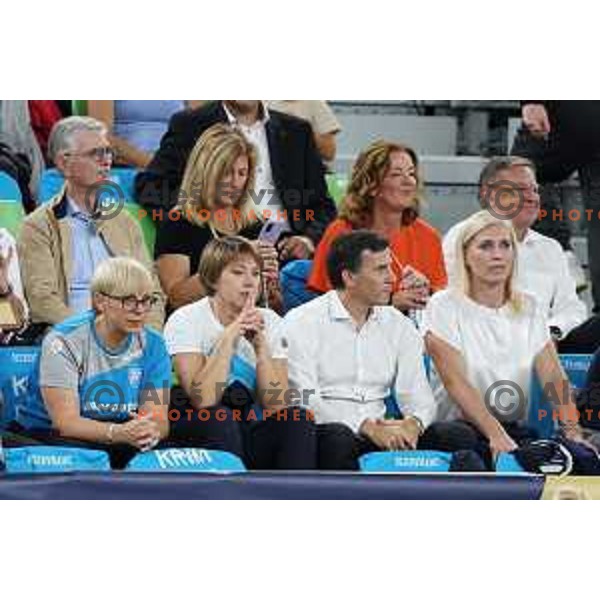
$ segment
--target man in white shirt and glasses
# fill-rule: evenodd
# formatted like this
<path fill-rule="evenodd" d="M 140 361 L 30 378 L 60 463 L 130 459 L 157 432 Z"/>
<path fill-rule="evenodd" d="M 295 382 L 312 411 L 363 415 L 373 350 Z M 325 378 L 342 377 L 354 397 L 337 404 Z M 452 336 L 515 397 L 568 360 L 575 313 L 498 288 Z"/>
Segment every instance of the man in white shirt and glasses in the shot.
<path fill-rule="evenodd" d="M 533 296 L 546 313 L 550 331 L 560 353 L 592 354 L 600 345 L 600 320 L 596 314 L 588 319 L 586 307 L 576 293 L 576 283 L 569 270 L 567 258 L 558 242 L 531 229 L 538 218 L 540 207 L 540 197 L 533 163 L 527 159 L 515 156 L 493 157 L 483 169 L 479 181 L 479 199 L 482 207 L 500 220 L 511 220 L 518 240 L 519 264 L 517 283 L 519 289 Z M 449 281 L 456 277 L 456 241 L 465 221 L 453 226 L 444 237 L 443 250 Z"/>
<path fill-rule="evenodd" d="M 359 456 L 372 451 L 414 449 L 433 449 L 451 452 L 471 448 L 473 441 L 466 427 L 456 422 L 433 424 L 436 408 L 423 365 L 423 344 L 417 331 L 409 319 L 390 305 L 393 275 L 388 242 L 373 232 L 358 230 L 334 241 L 327 259 L 328 274 L 334 290 L 289 312 L 284 319 L 282 342 L 288 349 L 289 382 L 307 401 L 314 414 L 319 442 L 319 469 L 356 470 Z M 399 418 L 386 419 L 386 401 L 392 395 L 401 411 Z"/>

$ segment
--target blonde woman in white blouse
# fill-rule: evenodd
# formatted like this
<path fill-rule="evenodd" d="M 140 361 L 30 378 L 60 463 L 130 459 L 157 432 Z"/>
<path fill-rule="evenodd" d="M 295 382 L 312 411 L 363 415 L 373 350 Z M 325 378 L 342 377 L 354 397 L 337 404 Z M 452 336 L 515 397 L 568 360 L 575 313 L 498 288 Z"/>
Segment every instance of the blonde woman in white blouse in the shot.
<path fill-rule="evenodd" d="M 559 418 L 565 437 L 581 442 L 581 435 L 571 389 L 551 339 L 542 308 L 537 306 L 534 298 L 517 292 L 514 283 L 518 263 L 516 237 L 510 222 L 498 220 L 486 211 L 480 211 L 467 220 L 456 242 L 458 276 L 451 287 L 435 294 L 426 309 L 423 329 L 427 348 L 432 357 L 435 369 L 433 386 L 440 420 L 464 419 L 474 427 L 484 448 L 494 457 L 500 452 L 511 452 L 521 443 L 536 436 L 527 426 L 529 385 L 532 373 L 537 373 L 543 388 L 559 399 Z"/>

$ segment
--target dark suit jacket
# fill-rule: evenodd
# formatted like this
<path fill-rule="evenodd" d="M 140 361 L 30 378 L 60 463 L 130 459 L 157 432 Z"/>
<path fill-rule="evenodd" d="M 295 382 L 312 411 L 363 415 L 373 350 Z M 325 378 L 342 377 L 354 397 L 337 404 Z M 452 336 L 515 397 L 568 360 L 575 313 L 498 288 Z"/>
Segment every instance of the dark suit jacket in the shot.
<path fill-rule="evenodd" d="M 569 178 L 576 169 L 587 163 L 600 152 L 600 101 L 539 100 L 535 101 L 521 101 L 522 106 L 532 102 L 544 105 L 548 114 L 551 130 L 547 138 L 535 138 L 523 125 L 515 138 L 511 153 L 531 159 L 536 164 L 537 178 L 542 183 L 554 182 L 559 183 Z"/>
<path fill-rule="evenodd" d="M 269 111 L 270 116 L 266 128 L 273 179 L 282 204 L 288 211 L 288 216 L 294 233 L 308 236 L 317 244 L 329 222 L 336 216 L 335 206 L 327 191 L 324 168 L 314 142 L 311 128 L 307 121 L 274 111 Z M 138 174 L 135 183 L 135 192 L 138 203 L 149 208 L 172 208 L 177 202 L 179 189 L 188 157 L 197 140 L 206 129 L 219 122 L 227 122 L 227 116 L 221 102 L 213 102 L 196 109 L 180 111 L 172 117 L 168 130 L 163 137 L 159 148 L 146 170 Z M 300 209 L 300 220 L 293 219 L 290 210 Z M 306 219 L 307 211 L 314 211 L 314 220 Z"/>

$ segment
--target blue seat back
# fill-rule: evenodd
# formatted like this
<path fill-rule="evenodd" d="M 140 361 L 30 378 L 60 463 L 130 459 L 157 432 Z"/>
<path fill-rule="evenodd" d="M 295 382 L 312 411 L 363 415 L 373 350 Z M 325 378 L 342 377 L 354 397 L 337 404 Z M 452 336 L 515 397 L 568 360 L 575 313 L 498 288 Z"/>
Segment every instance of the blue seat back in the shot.
<path fill-rule="evenodd" d="M 288 263 L 281 269 L 280 276 L 280 284 L 285 312 L 297 307 L 317 297 L 319 294 L 308 289 L 306 285 L 312 269 L 312 260 L 295 260 Z"/>
<path fill-rule="evenodd" d="M 512 453 L 500 453 L 497 458 L 495 468 L 496 472 L 513 473 L 523 473 L 525 472 L 523 468 Z"/>
<path fill-rule="evenodd" d="M 64 179 L 61 173 L 56 168 L 52 168 L 44 171 L 40 180 L 38 190 L 38 202 L 41 204 L 45 203 L 58 194 L 64 184 Z"/>
<path fill-rule="evenodd" d="M 537 434 L 541 438 L 551 438 L 554 434 L 556 429 L 556 425 L 552 417 L 553 406 L 549 399 L 545 398 L 538 378 L 534 375 L 531 385 L 530 392 L 530 400 L 528 420 L 528 424 Z M 560 360 L 572 386 L 576 389 L 582 389 L 585 385 L 587 374 L 594 355 L 585 355 L 565 354 L 560 356 Z"/>
<path fill-rule="evenodd" d="M 360 470 L 364 472 L 379 473 L 417 473 L 448 472 L 451 464 L 452 454 L 444 452 L 412 450 L 400 451 L 375 452 L 366 454 L 360 457 L 359 462 Z"/>
<path fill-rule="evenodd" d="M 5 449 L 4 454 L 6 470 L 8 473 L 21 474 L 52 473 L 61 473 L 77 471 L 111 471 L 108 453 L 102 451 L 62 446 L 49 446 L 37 445 Z"/>
<path fill-rule="evenodd" d="M 168 448 L 138 454 L 127 464 L 126 471 L 151 472 L 226 472 L 242 472 L 246 471 L 244 464 L 237 456 L 227 452 L 194 448 Z"/>
<path fill-rule="evenodd" d="M 37 373 L 38 360 L 40 347 L 6 347 L 0 349 L 0 426 L 15 420 L 17 416 L 17 411 L 22 409 L 27 405 L 27 401 L 30 396 L 37 393 L 38 378 Z"/>
<path fill-rule="evenodd" d="M 21 201 L 22 199 L 22 195 L 18 183 L 13 178 L 3 171 L 0 171 L 0 201 L 4 200 Z"/>
<path fill-rule="evenodd" d="M 61 173 L 55 168 L 44 170 L 40 183 L 38 191 L 38 198 L 40 203 L 44 203 L 48 201 L 58 194 L 64 184 L 64 179 Z M 110 181 L 120 187 L 127 202 L 132 202 L 134 198 L 134 181 L 137 171 L 131 168 L 113 168 L 110 172 Z"/>

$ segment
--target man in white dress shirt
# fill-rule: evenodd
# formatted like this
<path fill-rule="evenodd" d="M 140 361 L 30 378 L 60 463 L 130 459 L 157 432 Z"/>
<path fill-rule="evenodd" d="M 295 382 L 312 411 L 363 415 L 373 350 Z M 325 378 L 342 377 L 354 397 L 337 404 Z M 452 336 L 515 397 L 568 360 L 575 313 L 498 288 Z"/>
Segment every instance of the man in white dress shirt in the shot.
<path fill-rule="evenodd" d="M 566 256 L 558 242 L 531 229 L 539 216 L 540 198 L 533 164 L 526 158 L 510 156 L 492 158 L 481 172 L 479 184 L 479 198 L 481 205 L 499 219 L 512 221 L 518 239 L 519 267 L 517 275 L 517 284 L 520 289 L 534 297 L 545 310 L 551 334 L 556 343 L 560 353 L 593 353 L 600 345 L 600 320 L 597 315 L 588 319 L 586 307 L 576 294 L 576 284 L 569 270 Z M 456 277 L 455 246 L 464 221 L 451 227 L 444 238 L 443 249 L 448 277 L 450 282 Z"/>
<path fill-rule="evenodd" d="M 422 340 L 411 321 L 389 304 L 393 280 L 388 242 L 372 232 L 359 230 L 337 239 L 332 245 L 327 263 L 328 271 L 334 290 L 289 312 L 284 319 L 282 342 L 288 349 L 289 384 L 301 393 L 308 389 L 309 407 L 314 413 L 319 441 L 320 469 L 355 469 L 360 454 L 384 450 L 433 449 L 452 452 L 472 447 L 471 435 L 463 425 L 455 422 L 433 424 L 436 410 L 432 393 L 424 369 Z M 404 417 L 386 420 L 386 401 L 392 395 Z"/>

